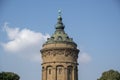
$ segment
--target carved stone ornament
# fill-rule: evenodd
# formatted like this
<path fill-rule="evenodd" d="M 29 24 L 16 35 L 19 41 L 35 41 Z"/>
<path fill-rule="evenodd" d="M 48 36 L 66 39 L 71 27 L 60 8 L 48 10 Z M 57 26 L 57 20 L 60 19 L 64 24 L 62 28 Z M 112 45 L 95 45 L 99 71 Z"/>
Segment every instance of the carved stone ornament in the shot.
<path fill-rule="evenodd" d="M 50 49 L 48 50 L 44 50 L 40 53 L 42 53 L 42 57 L 50 56 L 63 55 L 67 57 L 67 56 L 71 56 L 76 59 L 77 57 L 78 59 L 78 50 L 76 49 L 77 50 L 73 49 Z"/>

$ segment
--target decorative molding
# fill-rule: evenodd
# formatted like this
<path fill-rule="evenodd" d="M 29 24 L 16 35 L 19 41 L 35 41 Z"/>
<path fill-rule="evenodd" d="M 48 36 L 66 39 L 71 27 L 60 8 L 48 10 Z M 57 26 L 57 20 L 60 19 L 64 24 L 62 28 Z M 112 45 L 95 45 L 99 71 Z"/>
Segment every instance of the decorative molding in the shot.
<path fill-rule="evenodd" d="M 58 61 L 54 62 L 45 62 L 40 65 L 42 65 L 50 63 L 51 65 L 54 64 L 59 63 L 70 64 L 78 65 L 78 63 L 74 62 L 65 62 L 61 61 Z M 62 64 L 60 64 L 60 65 L 61 65 Z"/>
<path fill-rule="evenodd" d="M 51 56 L 61 55 L 65 55 L 66 57 L 70 55 L 71 56 L 75 59 L 79 58 L 78 57 L 78 54 L 79 50 L 78 49 L 64 48 L 54 48 L 52 49 L 44 49 L 41 51 L 42 57 Z"/>

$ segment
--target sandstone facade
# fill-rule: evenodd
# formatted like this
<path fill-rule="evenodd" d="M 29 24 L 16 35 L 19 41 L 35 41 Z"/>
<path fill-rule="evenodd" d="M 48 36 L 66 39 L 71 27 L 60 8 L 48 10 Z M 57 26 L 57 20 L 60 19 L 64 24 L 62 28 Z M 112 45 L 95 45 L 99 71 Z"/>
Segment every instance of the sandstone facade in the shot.
<path fill-rule="evenodd" d="M 40 49 L 42 56 L 42 61 L 43 59 L 42 66 L 42 80 L 78 80 L 78 64 L 77 62 L 79 50 L 78 51 L 77 46 L 75 42 L 73 42 L 72 38 L 68 38 L 70 37 L 65 33 L 64 28 L 65 27 L 62 22 L 62 18 L 60 14 L 58 17 L 58 21 L 56 25 L 56 30 L 53 35 L 49 38 L 48 39 L 44 45 L 43 43 L 43 46 L 41 50 Z"/>

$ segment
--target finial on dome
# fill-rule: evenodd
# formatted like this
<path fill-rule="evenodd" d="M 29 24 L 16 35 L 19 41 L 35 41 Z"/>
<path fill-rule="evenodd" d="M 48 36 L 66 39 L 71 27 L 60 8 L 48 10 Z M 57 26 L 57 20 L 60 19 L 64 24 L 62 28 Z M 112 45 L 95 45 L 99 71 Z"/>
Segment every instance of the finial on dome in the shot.
<path fill-rule="evenodd" d="M 57 20 L 58 20 L 56 25 L 56 29 L 62 29 L 63 31 L 64 27 L 64 24 L 62 23 L 61 10 L 58 10 L 58 16 Z"/>
<path fill-rule="evenodd" d="M 62 16 L 62 12 L 59 8 L 58 13 L 58 20 L 62 20 L 61 14 Z"/>
<path fill-rule="evenodd" d="M 59 10 L 58 11 L 59 16 L 61 16 L 62 12 L 63 11 Z"/>

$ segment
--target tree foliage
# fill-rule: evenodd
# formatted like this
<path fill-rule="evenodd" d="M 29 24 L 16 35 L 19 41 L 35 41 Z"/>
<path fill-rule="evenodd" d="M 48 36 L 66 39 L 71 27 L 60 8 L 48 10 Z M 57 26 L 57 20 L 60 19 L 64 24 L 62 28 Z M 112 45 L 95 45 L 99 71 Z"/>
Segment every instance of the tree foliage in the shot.
<path fill-rule="evenodd" d="M 120 80 L 120 73 L 118 71 L 112 70 L 108 70 L 110 71 L 106 71 L 102 73 L 102 76 L 97 80 Z"/>
<path fill-rule="evenodd" d="M 19 75 L 15 74 L 17 73 L 9 72 L 0 72 L 0 80 L 19 80 L 20 79 Z"/>

